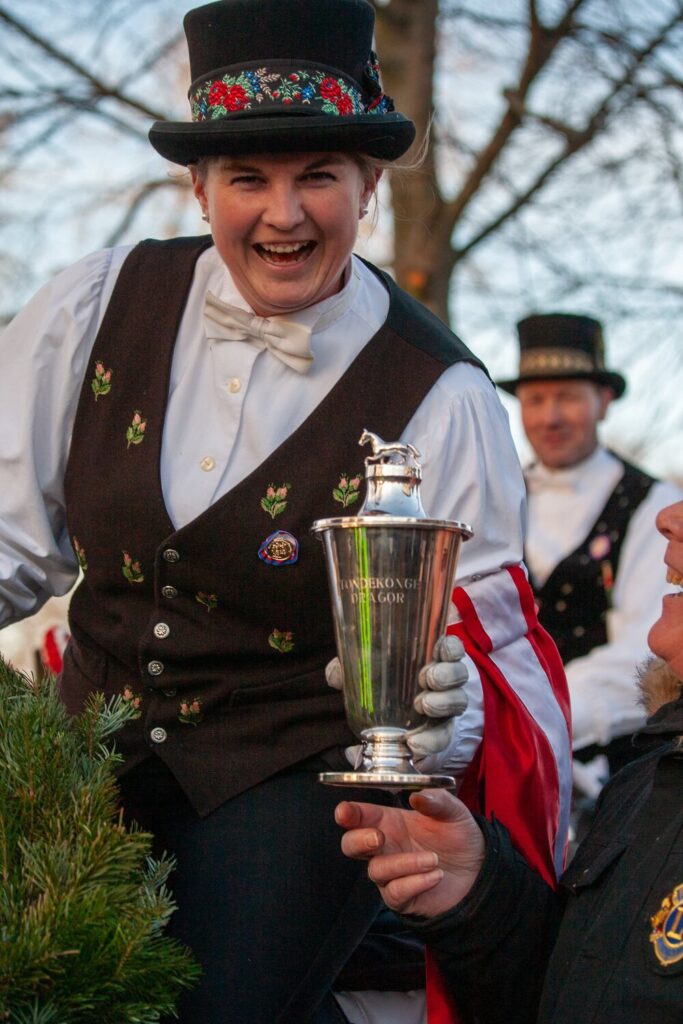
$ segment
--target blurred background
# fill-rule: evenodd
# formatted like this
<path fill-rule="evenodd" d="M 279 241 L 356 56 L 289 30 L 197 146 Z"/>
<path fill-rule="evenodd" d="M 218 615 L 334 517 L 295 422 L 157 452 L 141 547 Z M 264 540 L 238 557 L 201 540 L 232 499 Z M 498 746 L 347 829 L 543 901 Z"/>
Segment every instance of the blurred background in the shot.
<path fill-rule="evenodd" d="M 385 90 L 417 125 L 419 141 L 405 162 L 422 159 L 419 170 L 404 176 L 399 169 L 384 176 L 375 225 L 365 226 L 359 251 L 392 272 L 401 284 L 443 317 L 487 364 L 493 377 L 513 376 L 517 363 L 516 321 L 533 312 L 567 311 L 595 316 L 604 323 L 608 365 L 625 373 L 628 394 L 611 408 L 602 439 L 617 452 L 656 475 L 683 481 L 683 342 L 680 325 L 683 318 L 683 2 L 669 0 L 377 0 L 377 44 Z M 69 263 L 100 247 L 204 230 L 184 169 L 163 162 L 146 140 L 154 119 L 188 120 L 187 69 L 182 17 L 196 2 L 175 0 L 0 0 L 0 322 L 7 322 L 40 285 Z M 528 456 L 514 400 L 503 395 L 522 460 Z"/>

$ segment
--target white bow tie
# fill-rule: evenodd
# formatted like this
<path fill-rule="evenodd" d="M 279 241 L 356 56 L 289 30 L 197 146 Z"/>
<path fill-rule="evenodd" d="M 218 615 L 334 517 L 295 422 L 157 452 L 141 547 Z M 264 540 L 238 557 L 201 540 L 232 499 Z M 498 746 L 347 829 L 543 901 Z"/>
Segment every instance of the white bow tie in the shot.
<path fill-rule="evenodd" d="M 219 300 L 210 290 L 206 292 L 204 312 L 208 336 L 219 340 L 246 341 L 263 345 L 285 364 L 300 373 L 307 373 L 313 361 L 311 350 L 311 328 L 281 315 L 271 318 L 264 318 Z"/>

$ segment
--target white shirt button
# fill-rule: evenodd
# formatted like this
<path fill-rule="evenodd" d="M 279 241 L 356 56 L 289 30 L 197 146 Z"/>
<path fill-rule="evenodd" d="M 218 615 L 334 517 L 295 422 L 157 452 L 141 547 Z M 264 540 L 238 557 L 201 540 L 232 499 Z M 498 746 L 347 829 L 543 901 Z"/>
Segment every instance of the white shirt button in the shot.
<path fill-rule="evenodd" d="M 238 393 L 241 389 L 242 384 L 240 378 L 233 377 L 228 380 L 227 384 L 227 388 L 230 393 L 234 394 Z"/>
<path fill-rule="evenodd" d="M 150 735 L 151 740 L 155 743 L 163 743 L 167 738 L 167 733 L 165 729 L 161 727 L 156 727 L 151 730 Z"/>
<path fill-rule="evenodd" d="M 200 466 L 203 471 L 208 471 L 212 470 L 215 466 L 215 459 L 210 456 L 205 456 L 200 462 Z"/>

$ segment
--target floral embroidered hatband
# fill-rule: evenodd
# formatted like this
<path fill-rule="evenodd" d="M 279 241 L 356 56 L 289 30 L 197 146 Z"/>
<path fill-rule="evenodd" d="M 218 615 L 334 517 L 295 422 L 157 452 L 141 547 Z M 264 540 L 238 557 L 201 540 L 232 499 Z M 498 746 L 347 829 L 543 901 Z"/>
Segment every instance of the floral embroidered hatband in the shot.
<path fill-rule="evenodd" d="M 236 112 L 251 110 L 263 104 L 279 106 L 300 105 L 317 107 L 322 113 L 338 116 L 373 113 L 384 114 L 393 110 L 393 102 L 381 91 L 369 102 L 365 102 L 361 91 L 342 77 L 337 77 L 325 71 L 309 69 L 271 70 L 265 66 L 204 81 L 190 96 L 193 121 L 217 120 Z"/>

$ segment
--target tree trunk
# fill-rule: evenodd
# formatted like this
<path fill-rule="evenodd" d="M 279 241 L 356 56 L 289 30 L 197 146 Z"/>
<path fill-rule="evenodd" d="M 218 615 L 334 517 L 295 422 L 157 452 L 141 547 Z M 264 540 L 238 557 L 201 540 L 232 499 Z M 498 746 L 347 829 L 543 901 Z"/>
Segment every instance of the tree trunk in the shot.
<path fill-rule="evenodd" d="M 433 111 L 433 81 L 436 47 L 438 0 L 392 0 L 387 6 L 377 6 L 376 37 L 384 89 L 394 100 L 397 109 L 416 123 L 417 140 L 402 162 L 409 165 L 422 154 L 423 158 L 418 169 L 391 171 L 390 180 L 394 218 L 394 275 L 398 283 L 448 323 L 448 288 L 452 267 L 449 263 L 449 245 L 439 253 L 434 246 L 434 235 L 444 205 L 435 174 L 433 143 L 428 134 Z"/>

